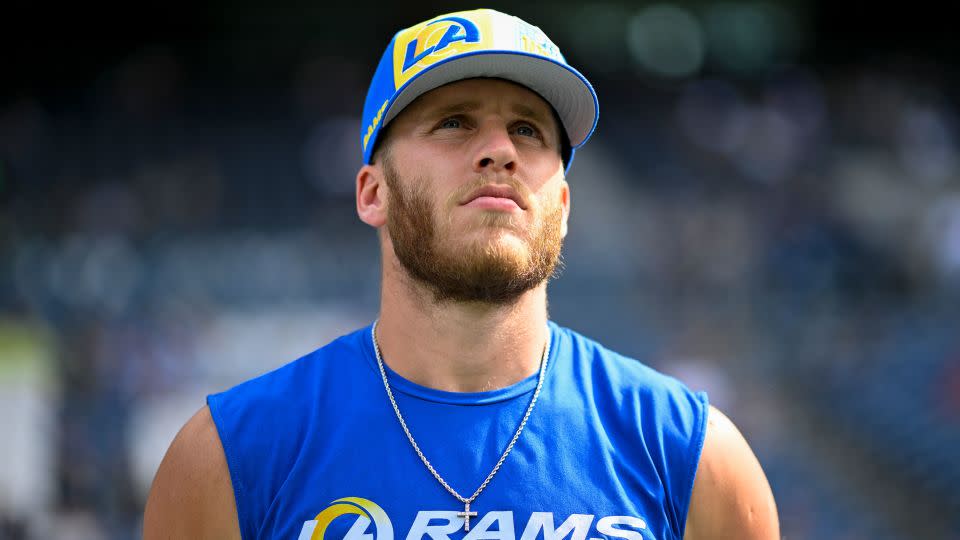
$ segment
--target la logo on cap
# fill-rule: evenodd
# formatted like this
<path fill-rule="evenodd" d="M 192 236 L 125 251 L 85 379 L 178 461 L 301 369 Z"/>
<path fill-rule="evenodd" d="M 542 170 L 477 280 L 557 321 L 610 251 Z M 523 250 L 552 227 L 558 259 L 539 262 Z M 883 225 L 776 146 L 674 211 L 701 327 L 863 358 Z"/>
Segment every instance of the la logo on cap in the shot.
<path fill-rule="evenodd" d="M 467 43 L 476 43 L 480 41 L 480 32 L 474 23 L 468 19 L 450 16 L 441 18 L 430 22 L 419 32 L 417 36 L 407 44 L 402 69 L 405 72 L 426 57 L 444 50 L 451 44 L 460 41 Z M 454 23 L 448 25 L 434 45 L 427 46 L 443 27 L 433 27 L 444 22 Z M 424 45 L 421 51 L 416 53 L 421 43 L 421 37 Z"/>
<path fill-rule="evenodd" d="M 447 59 L 456 57 L 462 54 L 493 48 L 494 42 L 493 15 L 487 10 L 477 10 L 469 12 L 450 13 L 421 23 L 400 32 L 396 37 L 393 47 L 394 88 L 399 89 L 409 80 Z"/>

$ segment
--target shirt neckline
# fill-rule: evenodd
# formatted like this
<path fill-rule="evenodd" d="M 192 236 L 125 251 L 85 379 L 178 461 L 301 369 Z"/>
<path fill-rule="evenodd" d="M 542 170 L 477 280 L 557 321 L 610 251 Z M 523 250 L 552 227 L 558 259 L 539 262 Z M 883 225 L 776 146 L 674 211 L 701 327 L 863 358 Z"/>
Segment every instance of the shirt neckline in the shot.
<path fill-rule="evenodd" d="M 517 398 L 536 389 L 539 371 L 511 385 L 495 390 L 480 392 L 451 392 L 427 387 L 408 380 L 393 370 L 384 361 L 384 367 L 391 390 L 425 401 L 456 405 L 487 405 Z M 372 340 L 372 323 L 361 332 L 361 347 L 368 365 L 375 372 L 379 385 L 382 389 L 382 380 L 377 363 Z M 557 354 L 559 335 L 559 329 L 552 321 L 548 321 L 548 330 L 550 334 L 550 341 L 546 371 L 544 376 L 545 380 L 552 370 Z"/>

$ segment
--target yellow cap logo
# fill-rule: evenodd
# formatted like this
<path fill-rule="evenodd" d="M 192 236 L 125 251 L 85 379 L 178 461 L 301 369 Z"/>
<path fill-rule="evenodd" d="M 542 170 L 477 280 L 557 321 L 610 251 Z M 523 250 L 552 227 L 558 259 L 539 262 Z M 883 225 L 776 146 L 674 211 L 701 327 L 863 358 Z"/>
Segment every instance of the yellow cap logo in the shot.
<path fill-rule="evenodd" d="M 394 46 L 394 79 L 398 89 L 412 77 L 428 67 L 448 57 L 479 49 L 489 48 L 492 44 L 492 37 L 490 15 L 481 11 L 442 16 L 417 25 L 403 31 L 397 36 Z"/>

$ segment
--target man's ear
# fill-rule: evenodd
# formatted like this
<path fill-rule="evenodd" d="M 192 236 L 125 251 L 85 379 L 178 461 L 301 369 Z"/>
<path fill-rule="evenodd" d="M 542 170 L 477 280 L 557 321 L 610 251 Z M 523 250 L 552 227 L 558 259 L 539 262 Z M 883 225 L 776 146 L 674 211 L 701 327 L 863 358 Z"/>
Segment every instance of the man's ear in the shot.
<path fill-rule="evenodd" d="M 386 222 L 387 211 L 386 186 L 383 175 L 383 168 L 378 165 L 364 165 L 359 169 L 356 179 L 356 207 L 359 218 L 365 223 L 376 228 L 382 227 Z"/>
<path fill-rule="evenodd" d="M 567 181 L 563 180 L 562 182 L 560 195 L 561 199 L 562 214 L 561 233 L 563 239 L 566 236 L 568 231 L 568 221 L 570 213 L 571 203 L 571 194 L 569 185 Z"/>

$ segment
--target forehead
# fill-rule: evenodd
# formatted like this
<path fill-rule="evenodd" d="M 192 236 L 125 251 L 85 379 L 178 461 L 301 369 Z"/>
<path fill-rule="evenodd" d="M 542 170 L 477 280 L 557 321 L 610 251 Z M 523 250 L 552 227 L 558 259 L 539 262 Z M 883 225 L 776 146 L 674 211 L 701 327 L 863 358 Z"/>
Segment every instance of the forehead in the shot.
<path fill-rule="evenodd" d="M 553 121 L 554 115 L 552 107 L 539 95 L 526 87 L 512 82 L 500 79 L 475 78 L 453 82 L 434 89 L 421 95 L 402 111 L 391 123 L 397 122 L 403 118 L 414 119 L 419 118 L 439 110 L 467 103 L 480 107 L 502 107 L 547 121 Z"/>

